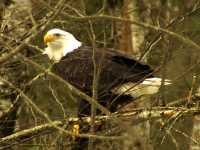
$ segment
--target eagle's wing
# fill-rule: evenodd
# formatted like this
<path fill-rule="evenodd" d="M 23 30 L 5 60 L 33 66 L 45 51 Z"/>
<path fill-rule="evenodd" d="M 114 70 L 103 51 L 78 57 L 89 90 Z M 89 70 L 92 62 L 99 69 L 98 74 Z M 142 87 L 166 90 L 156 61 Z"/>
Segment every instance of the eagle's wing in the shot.
<path fill-rule="evenodd" d="M 98 85 L 98 92 L 100 93 L 109 92 L 115 87 L 123 84 L 127 82 L 142 82 L 148 75 L 151 76 L 152 70 L 148 65 L 142 64 L 135 60 L 119 52 L 108 49 L 96 49 L 95 58 L 95 62 L 99 72 L 100 72 L 99 76 Z M 94 65 L 92 57 L 93 55 L 92 48 L 82 48 L 78 49 L 71 53 L 65 56 L 59 63 L 55 64 L 53 68 L 56 73 L 64 79 L 71 83 L 73 85 L 84 91 L 88 91 L 90 93 L 92 88 L 92 84 L 94 72 Z"/>

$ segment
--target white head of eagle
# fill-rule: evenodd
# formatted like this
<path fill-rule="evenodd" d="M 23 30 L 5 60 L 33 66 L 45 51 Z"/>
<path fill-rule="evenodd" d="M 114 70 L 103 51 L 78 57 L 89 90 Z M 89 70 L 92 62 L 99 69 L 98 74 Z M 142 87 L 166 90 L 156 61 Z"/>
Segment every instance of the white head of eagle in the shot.
<path fill-rule="evenodd" d="M 71 33 L 55 28 L 50 30 L 45 34 L 44 38 L 44 42 L 47 46 L 44 51 L 43 54 L 47 54 L 49 58 L 56 62 L 60 61 L 60 59 L 68 53 L 73 51 L 73 50 L 78 48 L 83 44 L 75 38 Z"/>

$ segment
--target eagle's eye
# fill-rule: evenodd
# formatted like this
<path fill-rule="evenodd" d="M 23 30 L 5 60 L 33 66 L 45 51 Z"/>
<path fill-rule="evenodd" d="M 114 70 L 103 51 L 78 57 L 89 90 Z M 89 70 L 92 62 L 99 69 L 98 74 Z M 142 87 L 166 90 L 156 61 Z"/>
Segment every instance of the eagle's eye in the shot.
<path fill-rule="evenodd" d="M 58 37 L 62 35 L 58 33 L 57 33 L 53 34 Z"/>

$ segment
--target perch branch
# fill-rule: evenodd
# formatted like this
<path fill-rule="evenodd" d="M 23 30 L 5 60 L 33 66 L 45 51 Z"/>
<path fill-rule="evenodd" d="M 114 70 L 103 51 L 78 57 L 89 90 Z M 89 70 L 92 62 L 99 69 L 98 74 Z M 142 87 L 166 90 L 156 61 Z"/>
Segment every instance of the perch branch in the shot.
<path fill-rule="evenodd" d="M 96 116 L 95 121 L 96 124 L 99 124 L 101 122 L 108 121 L 112 120 L 116 118 L 123 119 L 129 119 L 134 124 L 136 124 L 152 119 L 169 118 L 175 116 L 180 113 L 187 114 L 199 115 L 200 113 L 200 109 L 199 109 L 195 107 L 190 108 L 176 107 L 154 107 L 150 109 L 140 108 L 134 109 L 128 112 L 118 112 L 111 114 L 113 115 L 105 116 L 107 115 L 100 116 Z M 86 123 L 90 124 L 91 120 L 92 120 L 91 117 L 85 117 L 81 118 L 71 117 L 72 118 L 68 118 L 64 121 L 53 121 L 50 123 L 43 124 L 32 128 L 23 130 L 15 133 L 11 135 L 4 137 L 0 139 L 0 144 L 15 141 L 17 141 L 22 138 L 27 137 L 28 137 L 39 134 L 41 132 L 47 131 L 48 130 L 55 129 L 55 126 L 62 126 L 67 123 L 69 124 L 80 123 L 78 122 Z M 81 136 L 80 137 L 94 138 L 102 140 L 120 140 L 126 137 L 122 136 L 103 136 L 97 135 L 81 134 L 77 136 Z"/>

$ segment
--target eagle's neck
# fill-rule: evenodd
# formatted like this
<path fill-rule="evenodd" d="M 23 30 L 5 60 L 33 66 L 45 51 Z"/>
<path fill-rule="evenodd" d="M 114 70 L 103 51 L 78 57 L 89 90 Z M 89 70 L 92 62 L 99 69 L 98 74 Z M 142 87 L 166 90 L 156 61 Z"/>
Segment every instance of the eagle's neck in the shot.
<path fill-rule="evenodd" d="M 61 58 L 65 56 L 69 53 L 80 47 L 82 44 L 82 43 L 74 38 L 73 38 L 69 40 L 67 39 L 62 39 L 62 40 L 50 43 L 47 46 L 49 47 L 45 48 L 44 54 L 47 54 L 50 59 L 56 62 L 58 62 L 62 59 Z"/>

